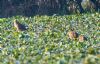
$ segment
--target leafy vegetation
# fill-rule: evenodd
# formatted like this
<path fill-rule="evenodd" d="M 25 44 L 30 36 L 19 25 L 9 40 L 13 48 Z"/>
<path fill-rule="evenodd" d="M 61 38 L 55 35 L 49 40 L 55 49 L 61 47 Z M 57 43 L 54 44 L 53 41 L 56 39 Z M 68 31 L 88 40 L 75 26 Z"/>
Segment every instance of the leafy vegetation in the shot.
<path fill-rule="evenodd" d="M 71 15 L 59 16 L 55 16 L 57 15 L 51 16 L 41 16 L 27 17 L 19 16 L 8 18 L 1 18 L 0 21 L 0 64 L 82 64 L 80 63 L 87 64 L 99 64 L 100 62 L 100 15 L 99 13 L 96 13 L 92 14 Z M 88 39 L 87 40 L 83 42 L 79 42 L 78 40 L 70 40 L 67 34 L 68 32 L 72 27 L 78 34 L 86 35 L 84 36 Z M 13 27 L 13 21 L 16 19 L 21 23 L 25 25 L 28 29 L 24 31 L 17 32 L 15 27 Z"/>

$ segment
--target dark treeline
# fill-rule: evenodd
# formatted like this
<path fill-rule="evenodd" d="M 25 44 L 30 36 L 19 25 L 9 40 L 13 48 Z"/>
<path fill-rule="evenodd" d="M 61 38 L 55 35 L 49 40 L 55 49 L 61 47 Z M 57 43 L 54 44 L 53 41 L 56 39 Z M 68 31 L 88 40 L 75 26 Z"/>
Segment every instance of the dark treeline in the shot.
<path fill-rule="evenodd" d="M 99 11 L 100 9 L 100 0 L 0 0 L 0 17 L 8 17 L 18 15 L 28 16 L 32 16 L 37 14 L 42 15 L 50 15 L 57 14 L 61 15 L 66 14 L 81 13 L 85 12 L 89 11 L 87 12 Z M 84 3 L 85 1 L 85 5 Z"/>

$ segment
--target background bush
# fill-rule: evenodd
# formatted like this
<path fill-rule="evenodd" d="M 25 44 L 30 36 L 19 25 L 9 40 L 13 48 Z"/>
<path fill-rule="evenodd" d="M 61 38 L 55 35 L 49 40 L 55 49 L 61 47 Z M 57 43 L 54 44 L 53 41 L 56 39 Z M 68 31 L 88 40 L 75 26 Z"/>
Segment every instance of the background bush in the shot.
<path fill-rule="evenodd" d="M 32 16 L 38 14 L 42 15 L 47 14 L 47 15 L 60 14 L 60 15 L 63 14 L 61 15 L 66 14 L 79 13 L 86 12 L 90 12 L 92 11 L 90 10 L 94 10 L 92 12 L 94 11 L 99 11 L 100 9 L 100 0 L 90 0 L 87 4 L 87 0 L 83 0 L 82 2 L 82 0 L 0 0 L 0 17 L 6 17 L 16 15 L 17 15 Z M 84 1 L 86 2 L 83 2 L 87 5 L 83 5 L 83 8 L 81 4 L 83 1 Z M 91 1 L 93 6 L 90 7 L 91 3 Z"/>

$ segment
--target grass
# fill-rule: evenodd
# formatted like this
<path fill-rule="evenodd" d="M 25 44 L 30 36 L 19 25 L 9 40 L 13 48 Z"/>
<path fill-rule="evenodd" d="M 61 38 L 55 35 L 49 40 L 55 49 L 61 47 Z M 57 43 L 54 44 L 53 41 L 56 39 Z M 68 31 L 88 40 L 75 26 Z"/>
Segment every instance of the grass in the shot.
<path fill-rule="evenodd" d="M 9 18 L 1 18 L 0 21 L 0 64 L 99 64 L 100 62 L 100 13 L 96 13 L 92 14 L 88 14 L 74 15 L 56 16 L 39 16 L 29 17 L 17 16 Z M 87 40 L 83 42 L 79 42 L 78 40 L 71 40 L 69 39 L 67 34 L 68 32 L 72 27 L 77 33 L 85 35 L 86 38 L 87 36 Z M 16 19 L 21 23 L 27 26 L 28 28 L 28 30 L 20 32 L 17 32 L 15 28 L 13 26 L 13 20 Z"/>

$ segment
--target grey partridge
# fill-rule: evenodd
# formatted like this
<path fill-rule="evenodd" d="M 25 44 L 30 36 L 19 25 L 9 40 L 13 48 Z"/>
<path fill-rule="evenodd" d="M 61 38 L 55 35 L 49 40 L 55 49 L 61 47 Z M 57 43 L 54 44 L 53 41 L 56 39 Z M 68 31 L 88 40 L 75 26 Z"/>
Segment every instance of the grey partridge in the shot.
<path fill-rule="evenodd" d="M 25 26 L 17 21 L 18 20 L 14 20 L 14 26 L 17 30 L 19 33 L 19 31 L 23 31 L 26 30 Z"/>
<path fill-rule="evenodd" d="M 70 31 L 67 33 L 70 39 L 77 39 L 78 35 L 75 31 Z"/>
<path fill-rule="evenodd" d="M 86 39 L 84 35 L 79 35 L 78 39 L 80 43 L 81 42 L 84 42 Z"/>

